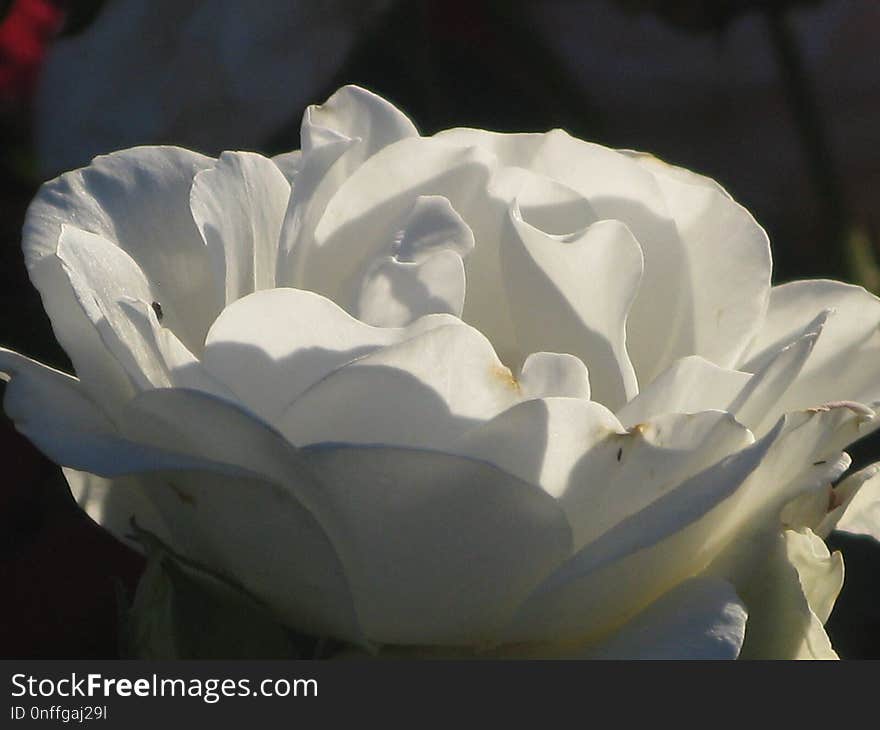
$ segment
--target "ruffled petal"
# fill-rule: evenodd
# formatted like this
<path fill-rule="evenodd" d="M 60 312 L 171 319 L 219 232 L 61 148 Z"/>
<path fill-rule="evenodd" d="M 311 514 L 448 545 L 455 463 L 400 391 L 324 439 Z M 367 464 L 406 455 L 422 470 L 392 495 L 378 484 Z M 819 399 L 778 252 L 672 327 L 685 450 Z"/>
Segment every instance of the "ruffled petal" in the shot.
<path fill-rule="evenodd" d="M 139 267 L 123 250 L 99 236 L 63 225 L 57 254 L 79 306 L 99 335 L 103 344 L 119 364 L 136 390 L 158 387 L 181 386 L 192 387 L 227 396 L 229 392 L 206 373 L 199 362 L 171 331 L 160 323 L 159 316 L 164 317 L 162 305 L 156 299 L 156 287 L 148 281 Z"/>
<path fill-rule="evenodd" d="M 224 152 L 214 167 L 200 172 L 195 177 L 190 194 L 190 206 L 192 214 L 209 254 L 216 284 L 226 305 L 251 292 L 275 287 L 275 273 L 280 231 L 290 195 L 290 186 L 275 163 L 257 154 L 244 152 Z"/>
<path fill-rule="evenodd" d="M 875 464 L 852 475 L 835 487 L 828 504 L 831 509 L 816 531 L 825 536 L 833 529 L 858 535 L 868 535 L 880 541 L 880 465 Z"/>
<path fill-rule="evenodd" d="M 840 553 L 830 554 L 822 541 L 808 530 L 798 532 L 790 531 L 775 536 L 756 565 L 752 565 L 748 578 L 737 585 L 750 614 L 741 657 L 749 659 L 838 659 L 823 626 L 843 583 L 843 563 Z"/>
<path fill-rule="evenodd" d="M 728 410 L 734 399 L 740 394 L 751 378 L 750 374 L 722 368 L 698 356 L 689 356 L 676 361 L 653 381 L 642 388 L 636 397 L 618 410 L 617 414 L 623 424 L 630 426 L 665 413 L 694 413 L 706 410 Z"/>
<path fill-rule="evenodd" d="M 561 240 L 534 227 L 525 221 L 518 206 L 513 207 L 510 218 L 515 234 L 502 252 L 502 270 L 519 347 L 526 353 L 544 350 L 570 353 L 580 358 L 590 370 L 592 397 L 613 409 L 623 404 L 638 392 L 638 384 L 627 350 L 626 319 L 637 292 L 642 273 L 642 254 L 638 244 L 624 225 L 610 221 L 595 223 L 578 236 Z"/>
<path fill-rule="evenodd" d="M 831 310 L 815 346 L 796 380 L 776 405 L 779 413 L 816 406 L 829 402 L 849 400 L 869 404 L 880 398 L 880 301 L 862 288 L 832 281 L 796 281 L 773 288 L 766 320 L 741 368 L 753 372 L 761 367 L 823 311 Z"/>
<path fill-rule="evenodd" d="M 334 371 L 296 399 L 279 419 L 279 428 L 291 442 L 300 445 L 328 441 L 394 445 L 442 449 L 470 427 L 492 418 L 521 399 L 520 387 L 509 370 L 501 364 L 488 340 L 472 327 L 460 323 L 431 329 L 399 343 L 373 351 Z"/>
<path fill-rule="evenodd" d="M 763 439 L 693 476 L 584 547 L 536 589 L 521 607 L 506 633 L 511 641 L 551 641 L 554 637 L 565 636 L 588 643 L 600 642 L 666 592 L 703 569 L 730 534 L 717 528 L 735 511 L 736 495 L 755 471 L 778 436 L 782 424 Z"/>
<path fill-rule="evenodd" d="M 205 333 L 221 307 L 221 301 L 215 290 L 208 254 L 190 213 L 189 192 L 195 173 L 214 164 L 210 158 L 175 147 L 138 147 L 96 158 L 90 166 L 61 176 L 43 186 L 28 211 L 23 234 L 23 248 L 32 281 L 40 291 L 59 340 L 72 359 L 79 375 L 83 377 L 79 361 L 84 365 L 92 359 L 90 340 L 79 341 L 80 330 L 63 310 L 72 305 L 70 288 L 60 284 L 51 272 L 63 225 L 67 224 L 99 236 L 116 245 L 135 261 L 155 290 L 156 300 L 162 304 L 165 323 L 193 353 L 200 354 Z"/>
<path fill-rule="evenodd" d="M 436 314 L 418 320 L 406 328 L 380 328 L 370 326 L 352 317 L 328 299 L 309 291 L 290 289 L 275 289 L 255 293 L 237 301 L 223 311 L 208 333 L 203 361 L 204 369 L 222 383 L 249 408 L 271 423 L 277 422 L 283 411 L 309 388 L 338 368 L 381 347 L 401 342 L 436 327 L 460 324 L 458 319 Z"/>
<path fill-rule="evenodd" d="M 675 489 L 685 480 L 752 443 L 752 435 L 728 415 L 720 412 L 663 416 L 626 431 L 609 411 L 597 403 L 565 398 L 549 398 L 521 403 L 461 437 L 452 448 L 457 452 L 488 461 L 525 480 L 540 486 L 559 500 L 572 527 L 575 549 L 580 548 Z"/>
<path fill-rule="evenodd" d="M 362 88 L 350 85 L 341 88 L 322 105 L 309 107 L 304 114 L 301 127 L 302 153 L 296 185 L 290 199 L 282 229 L 278 263 L 279 285 L 316 288 L 302 284 L 305 253 L 314 246 L 314 232 L 330 200 L 358 167 L 385 147 L 401 140 L 419 136 L 409 119 L 387 101 Z"/>
<path fill-rule="evenodd" d="M 513 638 L 545 640 L 554 635 L 601 637 L 679 582 L 702 571 L 733 543 L 743 543 L 745 534 L 767 534 L 779 530 L 781 510 L 793 497 L 839 477 L 847 462 L 838 461 L 840 448 L 876 426 L 872 413 L 843 406 L 816 411 L 790 414 L 756 444 L 738 451 L 683 482 L 586 546 L 530 596 L 510 630 Z"/>
<path fill-rule="evenodd" d="M 419 196 L 389 243 L 386 253 L 364 263 L 360 286 L 353 288 L 354 300 L 342 303 L 362 321 L 377 326 L 404 326 L 421 316 L 434 313 L 462 314 L 465 298 L 465 270 L 463 260 L 475 246 L 472 231 L 454 210 L 447 199 L 439 196 Z"/>

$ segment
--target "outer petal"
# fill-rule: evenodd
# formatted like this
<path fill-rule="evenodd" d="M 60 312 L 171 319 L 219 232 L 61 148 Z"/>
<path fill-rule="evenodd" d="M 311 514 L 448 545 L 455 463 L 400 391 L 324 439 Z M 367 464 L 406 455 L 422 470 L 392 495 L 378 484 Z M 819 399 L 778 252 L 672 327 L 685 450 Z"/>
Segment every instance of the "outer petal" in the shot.
<path fill-rule="evenodd" d="M 597 538 L 676 488 L 684 481 L 751 443 L 751 434 L 728 415 L 720 412 L 706 412 L 687 416 L 667 415 L 625 431 L 609 411 L 597 403 L 565 398 L 526 401 L 506 411 L 496 418 L 464 435 L 453 448 L 458 452 L 489 461 L 525 480 L 539 485 L 559 500 L 571 525 L 576 549 Z"/>
<path fill-rule="evenodd" d="M 79 306 L 99 335 L 103 344 L 125 372 L 135 389 L 176 385 L 193 387 L 224 395 L 229 393 L 207 374 L 193 355 L 170 330 L 160 324 L 159 317 L 164 312 L 157 300 L 156 287 L 146 279 L 140 268 L 126 253 L 102 237 L 65 225 L 62 230 L 57 254 Z"/>
<path fill-rule="evenodd" d="M 775 354 L 757 371 L 730 405 L 729 409 L 741 421 L 757 433 L 762 434 L 772 426 L 784 412 L 779 408 L 779 403 L 785 396 L 810 358 L 828 316 L 828 312 L 822 312 L 792 341 Z"/>
<path fill-rule="evenodd" d="M 835 488 L 831 504 L 834 508 L 820 526 L 819 533 L 828 533 L 831 528 L 858 535 L 868 535 L 880 541 L 880 465 L 876 464 L 850 476 Z"/>
<path fill-rule="evenodd" d="M 107 474 L 113 474 L 174 467 L 191 468 L 203 466 L 198 458 L 176 454 L 157 454 L 153 449 L 126 439 L 117 429 L 85 391 L 78 380 L 16 353 L 0 348 L 0 372 L 8 382 L 4 397 L 4 408 L 18 430 L 26 436 L 51 460 L 65 466 Z"/>
<path fill-rule="evenodd" d="M 646 156 L 634 156 L 634 160 L 653 173 L 676 224 L 684 251 L 689 305 L 693 313 L 691 351 L 723 367 L 734 367 L 758 331 L 767 307 L 770 289 L 771 259 L 768 237 L 747 210 L 737 203 L 719 186 L 700 176 L 690 174 Z"/>
<path fill-rule="evenodd" d="M 174 331 L 191 351 L 199 355 L 209 325 L 219 310 L 221 302 L 214 289 L 208 255 L 190 214 L 189 192 L 195 173 L 213 164 L 210 158 L 175 147 L 138 147 L 98 158 L 88 167 L 64 175 L 44 185 L 28 211 L 23 234 L 25 260 L 33 282 L 40 291 L 59 340 L 71 356 L 78 373 L 83 378 L 78 360 L 88 363 L 91 357 L 80 354 L 94 343 L 88 340 L 78 342 L 83 327 L 74 328 L 75 322 L 61 310 L 71 306 L 69 287 L 59 284 L 53 270 L 57 265 L 53 257 L 58 245 L 62 225 L 66 223 L 115 243 L 136 262 L 152 285 L 163 310 L 165 325 Z"/>
<path fill-rule="evenodd" d="M 875 425 L 869 413 L 840 407 L 786 417 L 760 441 L 699 473 L 586 546 L 530 597 L 510 631 L 513 638 L 539 640 L 556 635 L 600 637 L 677 583 L 701 571 L 750 530 L 757 534 L 778 528 L 782 507 L 796 495 L 839 477 L 847 462 L 838 462 L 839 449 Z"/>
<path fill-rule="evenodd" d="M 743 368 L 753 372 L 764 364 L 823 310 L 833 310 L 812 352 L 795 383 L 790 387 L 776 407 L 782 412 L 819 405 L 831 401 L 852 400 L 868 404 L 880 398 L 880 373 L 877 368 L 880 345 L 880 300 L 861 288 L 831 281 L 818 280 L 795 282 L 776 287 L 772 291 L 766 321 L 750 350 Z"/>
<path fill-rule="evenodd" d="M 169 546 L 176 547 L 176 541 L 156 500 L 155 489 L 150 488 L 153 477 L 142 475 L 107 478 L 65 467 L 62 470 L 75 500 L 82 510 L 93 520 L 116 537 L 138 551 L 143 549 L 133 534 L 132 521 Z"/>
<path fill-rule="evenodd" d="M 646 508 L 624 520 L 597 540 L 587 545 L 534 591 L 521 608 L 508 630 L 509 639 L 515 641 L 547 641 L 563 635 L 585 643 L 601 641 L 663 594 L 684 580 L 700 572 L 712 560 L 718 540 L 728 535 L 716 535 L 719 522 L 735 508 L 730 497 L 737 494 L 764 457 L 778 434 L 778 428 L 762 440 L 697 474 Z"/>
<path fill-rule="evenodd" d="M 384 643 L 468 646 L 491 640 L 525 594 L 570 552 L 570 533 L 563 514 L 550 495 L 487 464 L 442 453 L 381 447 L 320 446 L 307 449 L 307 458 L 342 519 L 348 547 L 346 570 L 355 592 L 359 617 L 369 638 Z"/>
<path fill-rule="evenodd" d="M 714 578 L 696 578 L 684 582 L 657 600 L 623 627 L 611 638 L 599 646 L 580 653 L 581 658 L 630 660 L 635 659 L 664 660 L 726 660 L 737 659 L 745 636 L 747 613 L 742 601 L 729 583 Z"/>
<path fill-rule="evenodd" d="M 325 530 L 299 498 L 314 495 L 313 480 L 285 442 L 259 423 L 233 406 L 200 393 L 172 390 L 149 390 L 127 407 L 127 434 L 119 433 L 82 391 L 78 381 L 11 352 L 0 349 L 0 371 L 11 375 L 3 404 L 16 426 L 51 459 L 68 468 L 65 472 L 77 500 L 89 514 L 123 540 L 128 536 L 131 517 L 192 559 L 201 562 L 237 582 L 270 606 L 288 625 L 361 642 L 345 578 L 336 551 Z"/>
<path fill-rule="evenodd" d="M 764 553 L 764 563 L 755 571 L 753 567 L 748 580 L 741 580 L 737 585 L 750 614 L 742 656 L 749 659 L 837 659 L 836 655 L 823 628 L 843 581 L 843 564 L 840 553 L 830 554 L 821 540 L 807 530 L 803 532 L 786 531 L 783 535 L 776 535 Z"/>
<path fill-rule="evenodd" d="M 281 529 L 288 517 L 261 513 L 265 509 L 294 510 L 284 506 L 293 495 L 326 534 L 354 591 L 356 612 L 368 639 L 389 642 L 467 643 L 470 638 L 486 638 L 503 613 L 512 611 L 519 598 L 570 551 L 570 532 L 558 505 L 544 492 L 486 464 L 430 451 L 322 445 L 302 452 L 294 449 L 276 433 L 241 410 L 203 394 L 169 390 L 144 392 L 133 404 L 128 422 L 139 438 L 162 447 L 173 446 L 264 475 L 264 479 L 283 487 L 272 500 L 255 499 L 253 488 L 221 484 L 215 498 L 210 481 L 175 479 L 176 491 L 186 496 L 175 509 L 196 508 L 195 542 L 186 549 L 193 555 L 200 549 L 219 551 L 219 557 L 205 560 L 209 565 L 222 558 L 243 584 L 278 607 L 297 608 L 296 595 L 290 595 L 282 576 L 271 579 L 267 571 L 280 570 L 287 551 L 278 552 L 273 524 Z M 260 558 L 269 565 L 258 567 L 227 552 L 245 550 L 227 538 L 240 522 L 254 526 L 253 543 L 248 542 L 248 555 L 269 551 Z M 321 565 L 307 572 L 317 581 Z M 289 520 L 293 534 L 302 520 Z M 260 532 L 266 524 L 273 539 Z M 303 540 L 316 533 L 310 528 Z M 203 531 L 211 536 L 201 543 Z"/>
<path fill-rule="evenodd" d="M 255 153 L 237 152 L 223 152 L 215 167 L 196 174 L 190 194 L 190 205 L 193 217 L 210 255 L 216 283 L 226 305 L 254 291 L 275 287 L 275 271 L 280 231 L 290 195 L 290 185 L 273 162 Z"/>

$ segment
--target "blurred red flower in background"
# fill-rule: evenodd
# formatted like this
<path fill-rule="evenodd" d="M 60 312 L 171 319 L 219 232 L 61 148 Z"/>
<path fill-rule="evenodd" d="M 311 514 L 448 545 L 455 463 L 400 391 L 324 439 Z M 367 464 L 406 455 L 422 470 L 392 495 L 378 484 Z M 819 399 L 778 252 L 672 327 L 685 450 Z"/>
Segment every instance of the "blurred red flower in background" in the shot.
<path fill-rule="evenodd" d="M 0 103 L 7 105 L 27 104 L 33 95 L 48 45 L 61 28 L 65 17 L 66 3 L 62 0 L 13 0 L 8 12 L 0 24 Z"/>

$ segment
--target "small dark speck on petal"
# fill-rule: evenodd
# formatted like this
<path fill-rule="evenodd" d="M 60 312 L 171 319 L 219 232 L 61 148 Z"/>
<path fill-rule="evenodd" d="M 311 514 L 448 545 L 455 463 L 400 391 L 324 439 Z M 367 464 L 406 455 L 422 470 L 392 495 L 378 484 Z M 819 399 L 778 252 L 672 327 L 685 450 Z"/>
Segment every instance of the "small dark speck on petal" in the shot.
<path fill-rule="evenodd" d="M 151 306 L 156 316 L 158 321 L 161 322 L 163 318 L 163 312 L 160 302 L 154 301 Z"/>
<path fill-rule="evenodd" d="M 813 462 L 813 466 L 817 466 L 822 465 L 827 463 L 828 462 L 824 460 L 820 460 L 820 461 Z"/>
<path fill-rule="evenodd" d="M 620 462 L 622 457 L 622 447 L 620 447 L 617 452 L 617 461 Z"/>

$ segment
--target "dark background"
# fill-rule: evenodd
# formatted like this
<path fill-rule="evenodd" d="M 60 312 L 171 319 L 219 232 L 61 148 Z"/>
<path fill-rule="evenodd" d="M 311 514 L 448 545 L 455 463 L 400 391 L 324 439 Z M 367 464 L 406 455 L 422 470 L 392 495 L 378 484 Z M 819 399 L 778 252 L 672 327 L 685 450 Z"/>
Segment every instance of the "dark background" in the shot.
<path fill-rule="evenodd" d="M 394 101 L 427 134 L 449 126 L 474 126 L 506 131 L 530 131 L 561 127 L 576 136 L 613 146 L 643 150 L 716 178 L 755 215 L 771 236 L 775 283 L 797 278 L 830 277 L 860 283 L 876 291 L 880 280 L 875 261 L 880 228 L 880 104 L 880 3 L 872 1 L 669 0 L 546 0 L 542 2 L 471 0 L 411 0 L 388 3 L 339 59 L 332 81 L 316 84 L 305 103 L 321 102 L 343 83 L 358 83 Z M 143 561 L 77 512 L 57 468 L 40 457 L 4 418 L 0 425 L 0 602 L 0 655 L 10 657 L 115 657 L 118 586 L 132 595 Z M 69 370 L 27 277 L 20 252 L 20 233 L 25 210 L 53 161 L 39 158 L 34 132 L 38 114 L 66 114 L 40 95 L 41 69 L 55 45 L 88 32 L 105 3 L 100 1 L 6 0 L 0 6 L 0 344 Z M 880 658 L 880 552 L 871 540 L 836 535 L 828 542 L 845 552 L 847 581 L 827 629 L 842 658 Z M 300 110 L 253 146 L 266 154 L 297 149 Z M 875 438 L 853 446 L 854 468 L 880 459 L 880 443 Z M 188 131 L 187 145 L 213 155 L 221 151 L 208 141 L 200 143 L 197 128 Z M 134 143 L 182 143 L 178 137 L 158 135 Z M 277 70 L 302 84 L 296 66 Z M 242 3 L 241 33 L 248 33 L 247 3 Z M 84 146 L 82 164 L 99 151 Z"/>

